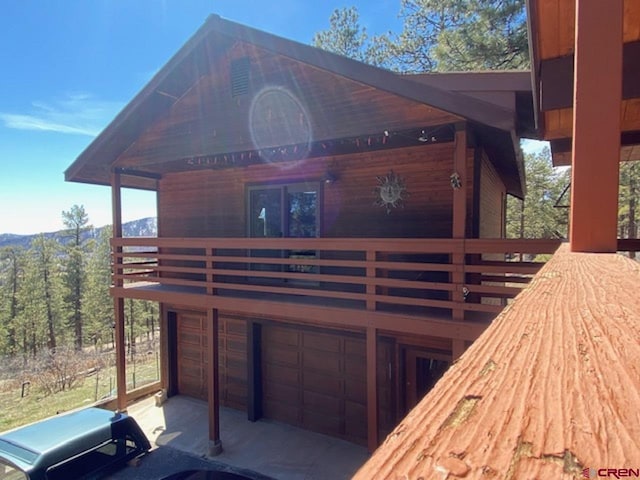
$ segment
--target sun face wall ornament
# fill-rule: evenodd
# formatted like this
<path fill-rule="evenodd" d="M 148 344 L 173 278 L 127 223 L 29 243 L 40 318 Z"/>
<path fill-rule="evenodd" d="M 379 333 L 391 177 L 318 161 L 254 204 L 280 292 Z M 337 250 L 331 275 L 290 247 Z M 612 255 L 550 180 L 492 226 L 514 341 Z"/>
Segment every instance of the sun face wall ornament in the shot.
<path fill-rule="evenodd" d="M 377 176 L 378 185 L 375 187 L 374 192 L 376 199 L 374 205 L 382 207 L 386 209 L 386 213 L 390 214 L 392 208 L 403 208 L 403 202 L 409 194 L 407 191 L 404 179 L 399 176 L 390 170 L 388 174 L 384 176 Z"/>

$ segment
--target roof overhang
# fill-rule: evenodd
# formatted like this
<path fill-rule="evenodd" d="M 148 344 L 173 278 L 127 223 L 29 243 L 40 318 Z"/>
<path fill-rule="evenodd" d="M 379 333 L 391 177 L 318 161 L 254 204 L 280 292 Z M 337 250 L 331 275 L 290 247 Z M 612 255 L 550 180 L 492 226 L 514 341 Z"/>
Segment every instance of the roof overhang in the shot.
<path fill-rule="evenodd" d="M 228 59 L 234 50 L 255 46 L 261 52 L 304 66 L 310 71 L 325 75 L 332 75 L 343 83 L 350 82 L 378 95 L 381 102 L 395 102 L 443 112 L 443 120 L 433 124 L 466 121 L 512 138 L 526 122 L 522 121 L 527 115 L 520 115 L 515 105 L 527 105 L 527 93 L 522 80 L 523 73 L 487 74 L 469 74 L 479 85 L 469 85 L 463 74 L 454 75 L 462 88 L 451 88 L 441 81 L 418 76 L 401 75 L 241 25 L 212 15 L 196 33 L 170 60 L 78 157 L 64 174 L 67 181 L 109 185 L 115 168 L 120 168 L 122 186 L 155 190 L 163 170 L 131 160 L 139 149 L 136 142 L 178 108 L 179 102 L 195 91 L 206 76 L 219 67 L 220 59 Z M 387 131 L 382 122 L 371 122 L 359 131 L 338 129 L 328 133 L 317 141 L 336 140 L 381 134 Z M 179 153 L 175 159 L 218 155 L 247 153 L 244 149 L 223 151 L 207 146 Z M 399 132 L 409 128 L 419 128 L 423 125 L 418 119 L 409 124 L 391 118 L 392 129 Z M 514 181 L 511 190 L 521 192 L 523 176 Z M 501 78 L 501 88 L 490 91 L 485 88 Z M 507 163 L 516 156 L 515 150 L 507 157 Z M 507 93 L 506 85 L 514 86 L 514 91 Z"/>
<path fill-rule="evenodd" d="M 533 94 L 536 123 L 536 138 L 550 141 L 554 165 L 571 165 L 571 147 L 573 124 L 573 102 L 575 19 L 575 0 L 558 0 L 553 2 L 538 0 L 527 0 L 527 6 L 532 72 Z M 640 160 L 640 54 L 640 3 L 636 0 L 624 0 L 623 38 L 621 42 L 623 53 L 623 78 L 621 108 L 622 129 L 621 136 L 621 160 Z"/>

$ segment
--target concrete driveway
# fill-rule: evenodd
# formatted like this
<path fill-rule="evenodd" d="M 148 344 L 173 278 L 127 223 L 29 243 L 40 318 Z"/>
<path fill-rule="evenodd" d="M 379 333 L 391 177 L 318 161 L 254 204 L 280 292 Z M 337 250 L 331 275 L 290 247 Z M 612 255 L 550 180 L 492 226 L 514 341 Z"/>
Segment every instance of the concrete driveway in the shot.
<path fill-rule="evenodd" d="M 210 469 L 218 467 L 252 472 L 256 479 L 274 478 L 280 480 L 334 480 L 349 479 L 369 457 L 366 448 L 332 437 L 304 430 L 270 420 L 248 421 L 244 412 L 226 408 L 220 409 L 220 427 L 223 452 L 216 457 L 208 457 L 208 415 L 206 402 L 183 396 L 170 397 L 161 407 L 156 406 L 153 396 L 129 407 L 128 412 L 138 423 L 156 449 L 140 462 L 138 469 L 149 469 L 163 474 L 158 477 L 145 476 L 137 477 L 128 476 L 112 478 L 142 478 L 152 480 L 177 471 L 173 463 L 164 461 L 171 458 L 186 465 L 185 469 L 191 468 L 191 461 Z M 131 475 L 136 474 L 136 468 L 131 468 Z"/>

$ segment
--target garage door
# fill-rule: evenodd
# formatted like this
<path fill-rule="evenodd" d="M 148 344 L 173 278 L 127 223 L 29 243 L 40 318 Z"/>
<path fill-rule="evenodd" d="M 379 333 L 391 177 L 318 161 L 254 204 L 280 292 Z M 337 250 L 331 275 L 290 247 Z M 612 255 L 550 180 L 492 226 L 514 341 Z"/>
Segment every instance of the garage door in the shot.
<path fill-rule="evenodd" d="M 366 423 L 366 352 L 364 337 L 334 331 L 304 329 L 270 324 L 262 327 L 263 416 L 315 431 L 344 438 L 353 442 L 365 444 L 367 432 Z"/>
<path fill-rule="evenodd" d="M 178 312 L 177 317 L 177 369 L 178 393 L 207 400 L 207 329 L 206 314 L 202 312 Z M 219 319 L 219 391 L 221 404 L 233 408 L 244 409 L 246 405 L 247 388 L 246 383 L 246 321 L 221 315 Z"/>

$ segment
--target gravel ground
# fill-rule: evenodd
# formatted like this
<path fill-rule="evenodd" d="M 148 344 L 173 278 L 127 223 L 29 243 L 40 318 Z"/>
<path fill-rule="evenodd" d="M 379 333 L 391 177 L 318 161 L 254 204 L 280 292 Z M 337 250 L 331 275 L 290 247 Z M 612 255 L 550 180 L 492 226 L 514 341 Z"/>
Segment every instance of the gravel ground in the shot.
<path fill-rule="evenodd" d="M 269 477 L 254 472 L 225 465 L 206 458 L 201 458 L 169 447 L 161 446 L 142 457 L 133 461 L 128 465 L 106 477 L 105 480 L 159 480 L 164 477 L 180 471 L 197 469 L 210 470 L 217 470 L 241 474 L 253 480 L 275 480 Z"/>

